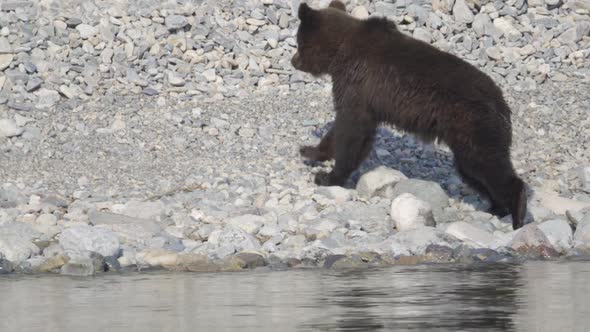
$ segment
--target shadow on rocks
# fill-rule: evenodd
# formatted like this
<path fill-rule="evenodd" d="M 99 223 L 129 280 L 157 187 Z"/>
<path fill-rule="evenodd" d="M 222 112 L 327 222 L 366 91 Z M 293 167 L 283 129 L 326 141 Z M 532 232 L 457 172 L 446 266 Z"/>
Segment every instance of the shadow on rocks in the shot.
<path fill-rule="evenodd" d="M 455 171 L 452 153 L 421 142 L 411 134 L 399 134 L 385 127 L 380 127 L 377 131 L 373 148 L 369 156 L 351 176 L 345 187 L 354 188 L 361 175 L 381 165 L 398 170 L 405 174 L 409 178 L 420 179 L 439 183 L 444 190 L 449 194 L 449 184 L 454 181 L 451 179 L 459 177 Z M 320 128 L 316 128 L 313 132 L 314 136 L 321 139 L 329 130 L 333 125 L 333 120 Z M 317 166 L 322 164 L 317 162 L 306 161 L 305 163 L 310 166 Z"/>

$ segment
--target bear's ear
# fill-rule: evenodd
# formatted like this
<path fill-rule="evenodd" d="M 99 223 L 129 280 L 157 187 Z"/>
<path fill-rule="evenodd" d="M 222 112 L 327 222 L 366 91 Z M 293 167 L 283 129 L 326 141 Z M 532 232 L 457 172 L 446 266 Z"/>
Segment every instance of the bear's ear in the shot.
<path fill-rule="evenodd" d="M 346 6 L 341 1 L 337 0 L 333 0 L 329 5 L 329 7 L 341 10 L 342 11 L 346 11 Z"/>
<path fill-rule="evenodd" d="M 301 3 L 298 10 L 298 16 L 301 21 L 306 21 L 310 20 L 313 16 L 314 14 L 314 10 L 307 5 L 306 3 Z"/>

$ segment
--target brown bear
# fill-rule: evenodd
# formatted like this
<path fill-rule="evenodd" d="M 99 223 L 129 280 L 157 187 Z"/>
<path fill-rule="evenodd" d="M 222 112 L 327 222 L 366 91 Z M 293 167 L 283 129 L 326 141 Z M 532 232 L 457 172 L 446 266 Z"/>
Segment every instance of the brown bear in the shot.
<path fill-rule="evenodd" d="M 333 101 L 336 115 L 334 125 L 317 146 L 303 146 L 300 150 L 301 156 L 314 161 L 336 160 L 331 173 L 319 172 L 315 177 L 315 184 L 327 186 L 342 186 L 370 152 L 378 125 L 386 123 L 412 134 L 427 142 L 438 140 L 448 145 L 453 153 L 457 171 L 467 183 L 491 201 L 490 212 L 501 217 L 511 213 L 514 229 L 521 228 L 526 212 L 527 201 L 525 184 L 515 173 L 510 157 L 510 147 L 512 143 L 511 112 L 500 89 L 489 76 L 460 58 L 400 32 L 394 22 L 381 17 L 372 17 L 361 21 L 347 14 L 344 4 L 333 0 L 327 8 L 316 11 L 303 2 L 298 9 L 300 24 L 297 34 L 298 49 L 291 61 L 295 68 L 316 76 L 331 75 L 333 83 Z"/>

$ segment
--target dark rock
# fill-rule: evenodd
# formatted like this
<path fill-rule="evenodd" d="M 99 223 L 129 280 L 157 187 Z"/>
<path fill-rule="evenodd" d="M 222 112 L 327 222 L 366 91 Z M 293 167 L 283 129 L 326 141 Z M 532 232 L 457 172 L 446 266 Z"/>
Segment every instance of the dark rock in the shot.
<path fill-rule="evenodd" d="M 71 17 L 66 21 L 66 25 L 70 28 L 74 28 L 79 25 L 83 23 L 81 19 L 75 17 Z"/>
<path fill-rule="evenodd" d="M 38 77 L 34 77 L 27 82 L 26 88 L 25 88 L 27 92 L 32 92 L 40 88 L 43 82 L 43 80 L 42 79 Z"/>
<path fill-rule="evenodd" d="M 346 258 L 346 255 L 330 255 L 326 257 L 324 261 L 324 268 L 325 268 L 329 269 L 330 268 L 339 260 Z"/>
<path fill-rule="evenodd" d="M 104 258 L 104 262 L 106 265 L 106 271 L 122 272 L 122 268 L 117 258 L 113 256 L 108 256 Z"/>
<path fill-rule="evenodd" d="M 7 260 L 3 258 L 0 258 L 0 275 L 4 274 L 8 274 L 12 272 L 13 272 L 14 269 L 11 263 Z"/>
<path fill-rule="evenodd" d="M 259 254 L 253 253 L 242 252 L 234 256 L 233 257 L 239 265 L 241 265 L 243 269 L 252 269 L 268 265 L 263 256 Z"/>
<path fill-rule="evenodd" d="M 430 244 L 426 249 L 424 254 L 427 260 L 434 262 L 450 262 L 453 258 L 453 249 L 449 247 L 435 244 Z"/>
<path fill-rule="evenodd" d="M 146 88 L 142 90 L 142 92 L 147 95 L 150 96 L 158 95 L 159 93 L 158 91 L 153 88 L 149 87 Z"/>

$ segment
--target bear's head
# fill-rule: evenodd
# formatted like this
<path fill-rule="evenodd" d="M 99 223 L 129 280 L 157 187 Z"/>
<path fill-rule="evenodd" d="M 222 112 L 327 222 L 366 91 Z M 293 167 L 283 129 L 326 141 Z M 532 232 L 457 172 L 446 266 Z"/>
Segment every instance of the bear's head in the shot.
<path fill-rule="evenodd" d="M 301 4 L 298 11 L 298 16 L 300 20 L 300 25 L 297 34 L 297 51 L 290 62 L 297 69 L 318 76 L 329 73 L 329 68 L 345 38 L 357 21 L 356 19 L 346 13 L 345 5 L 341 2 L 336 0 L 330 3 L 329 7 L 319 10 L 315 10 L 311 8 L 305 3 Z"/>

